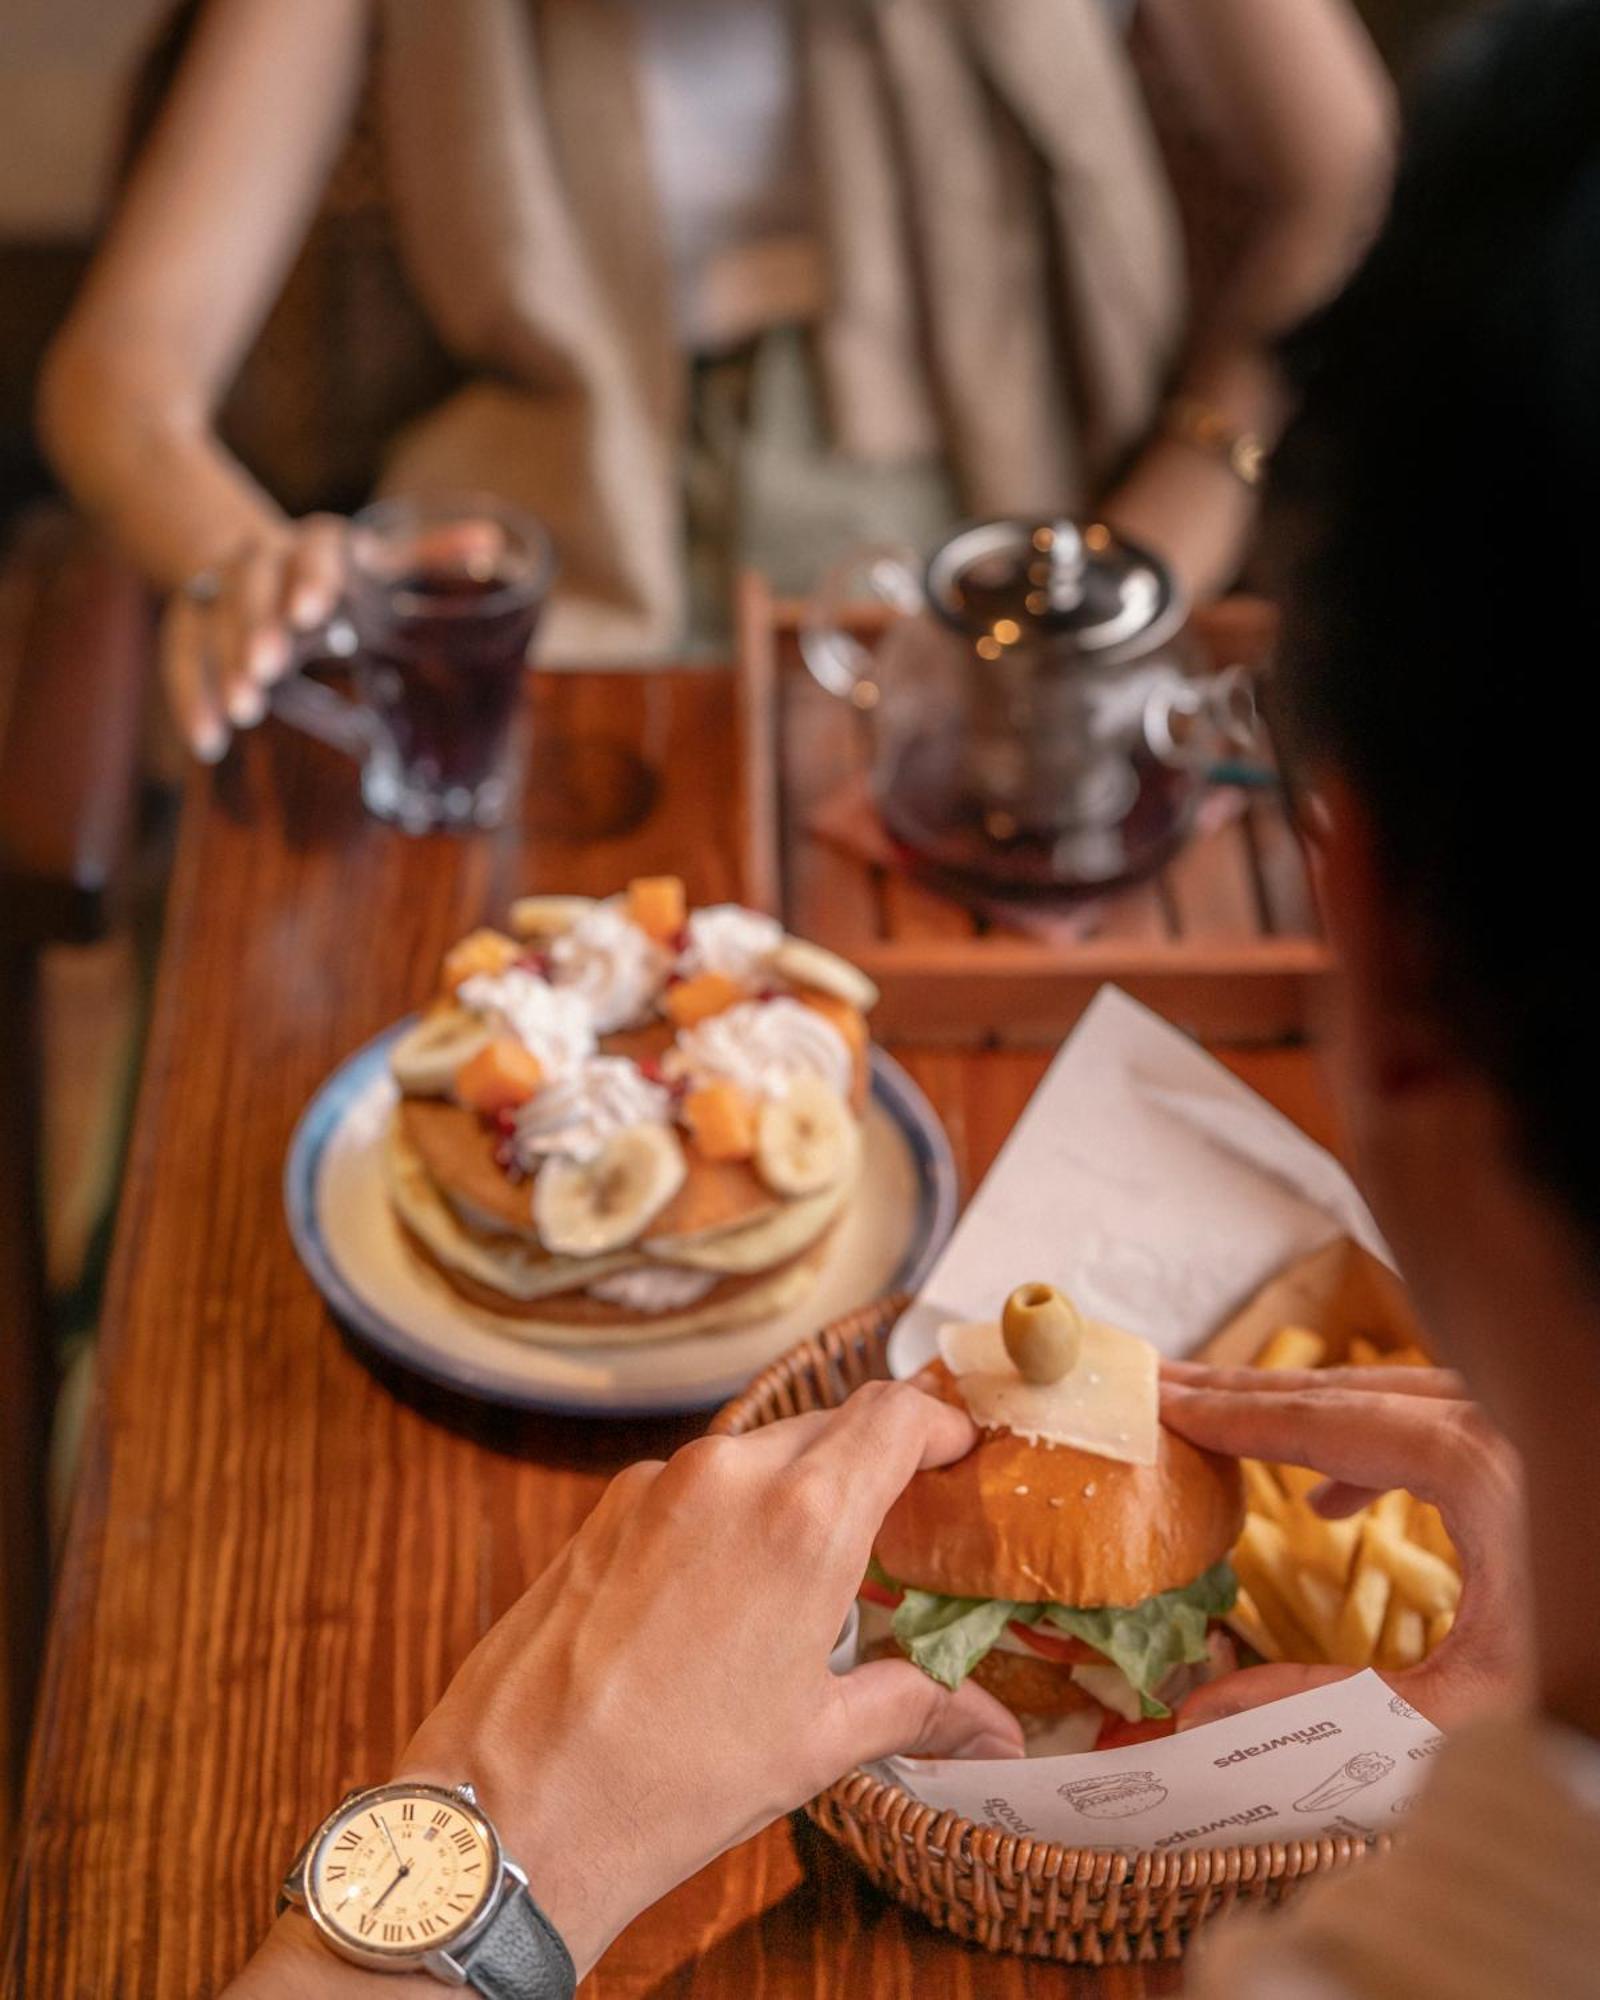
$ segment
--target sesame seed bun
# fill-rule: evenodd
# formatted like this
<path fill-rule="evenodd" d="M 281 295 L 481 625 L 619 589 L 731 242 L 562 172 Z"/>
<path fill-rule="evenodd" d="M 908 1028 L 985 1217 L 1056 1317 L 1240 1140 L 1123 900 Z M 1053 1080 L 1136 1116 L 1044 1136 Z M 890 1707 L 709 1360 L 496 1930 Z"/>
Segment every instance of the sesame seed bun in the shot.
<path fill-rule="evenodd" d="M 1076 1607 L 1133 1606 L 1158 1593 L 1191 1584 L 1232 1549 L 1243 1523 L 1242 1479 L 1236 1462 L 1202 1450 L 1162 1427 L 1155 1466 L 1133 1466 L 1062 1446 L 1036 1445 L 1004 1430 L 983 1433 L 976 1448 L 958 1463 L 917 1473 L 890 1511 L 874 1550 L 885 1572 L 902 1585 L 950 1596 L 1058 1603 Z M 959 1386 L 942 1361 L 924 1373 L 923 1386 L 959 1406 Z"/>

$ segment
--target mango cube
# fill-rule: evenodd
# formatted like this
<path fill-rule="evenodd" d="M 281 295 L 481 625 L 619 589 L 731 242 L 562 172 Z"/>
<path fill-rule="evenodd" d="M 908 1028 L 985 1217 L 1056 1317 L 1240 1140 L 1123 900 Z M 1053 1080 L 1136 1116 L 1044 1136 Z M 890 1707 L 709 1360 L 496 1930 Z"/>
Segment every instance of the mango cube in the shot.
<path fill-rule="evenodd" d="M 869 1033 L 866 1017 L 858 1009 L 846 1001 L 814 989 L 806 989 L 796 995 L 807 1007 L 819 1013 L 839 1031 L 858 1061 L 867 1051 Z"/>
<path fill-rule="evenodd" d="M 514 1110 L 534 1097 L 544 1078 L 538 1059 L 520 1042 L 510 1037 L 496 1037 L 465 1062 L 457 1073 L 455 1087 L 458 1100 L 468 1109 L 491 1118 L 504 1111 Z"/>
<path fill-rule="evenodd" d="M 684 928 L 687 916 L 685 888 L 682 879 L 672 876 L 634 878 L 628 885 L 625 902 L 627 916 L 636 926 L 658 942 L 669 942 Z"/>
<path fill-rule="evenodd" d="M 705 972 L 667 987 L 661 998 L 661 1006 L 668 1018 L 680 1029 L 691 1027 L 749 997 L 746 989 L 738 982 L 721 973 Z"/>
<path fill-rule="evenodd" d="M 489 928 L 480 928 L 461 940 L 447 952 L 442 965 L 441 984 L 446 992 L 454 993 L 467 979 L 481 974 L 491 976 L 503 973 L 522 956 L 524 948 L 517 940 Z"/>
<path fill-rule="evenodd" d="M 732 1083 L 718 1078 L 691 1091 L 684 1100 L 681 1112 L 696 1147 L 706 1158 L 719 1161 L 745 1160 L 753 1155 L 756 1141 L 756 1105 Z"/>

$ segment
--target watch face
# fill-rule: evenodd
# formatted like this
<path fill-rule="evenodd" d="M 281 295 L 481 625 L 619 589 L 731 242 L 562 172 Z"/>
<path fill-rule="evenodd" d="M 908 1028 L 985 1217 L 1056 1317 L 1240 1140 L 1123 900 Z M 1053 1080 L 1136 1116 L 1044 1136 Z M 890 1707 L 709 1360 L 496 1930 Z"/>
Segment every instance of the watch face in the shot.
<path fill-rule="evenodd" d="M 306 1868 L 307 1899 L 315 1917 L 334 1940 L 370 1957 L 403 1960 L 445 1946 L 471 1926 L 496 1888 L 500 1865 L 494 1837 L 482 1815 L 449 1790 L 401 1785 L 367 1792 L 346 1803 L 324 1828 Z"/>

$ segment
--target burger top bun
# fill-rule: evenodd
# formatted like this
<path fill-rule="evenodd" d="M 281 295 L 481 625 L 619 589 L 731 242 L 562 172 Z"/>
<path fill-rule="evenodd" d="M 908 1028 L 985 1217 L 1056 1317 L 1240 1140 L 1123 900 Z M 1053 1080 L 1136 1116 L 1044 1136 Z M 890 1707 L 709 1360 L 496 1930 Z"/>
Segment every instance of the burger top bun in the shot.
<path fill-rule="evenodd" d="M 976 1448 L 959 1462 L 918 1473 L 888 1513 L 874 1552 L 887 1574 L 903 1585 L 950 1596 L 1058 1603 L 1076 1607 L 1131 1606 L 1163 1591 L 1188 1585 L 1230 1552 L 1244 1521 L 1242 1482 L 1237 1463 L 1196 1447 L 1162 1427 L 1155 1466 L 1133 1466 L 1062 1446 L 1035 1445 L 1008 1431 L 984 1432 Z M 941 1361 L 918 1378 L 921 1386 L 959 1406 L 959 1385 Z"/>

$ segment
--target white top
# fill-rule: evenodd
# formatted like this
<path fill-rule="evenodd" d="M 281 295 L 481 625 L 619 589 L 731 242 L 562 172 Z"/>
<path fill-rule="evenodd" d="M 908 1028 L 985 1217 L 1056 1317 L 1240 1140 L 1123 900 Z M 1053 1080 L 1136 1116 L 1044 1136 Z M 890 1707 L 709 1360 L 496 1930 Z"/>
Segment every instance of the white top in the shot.
<path fill-rule="evenodd" d="M 802 145 L 796 52 L 788 12 L 781 0 L 632 0 L 642 50 L 646 123 L 673 276 L 679 334 L 693 352 L 730 346 L 765 326 L 815 317 L 824 294 L 821 256 L 813 230 Z"/>
<path fill-rule="evenodd" d="M 816 318 L 825 296 L 824 267 L 814 230 L 803 150 L 795 41 L 786 0 L 631 0 L 642 58 L 646 126 L 670 260 L 679 336 L 692 353 L 733 346 L 765 327 Z M 1128 24 L 1137 0 L 1105 0 L 1120 28 Z"/>

